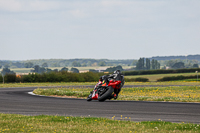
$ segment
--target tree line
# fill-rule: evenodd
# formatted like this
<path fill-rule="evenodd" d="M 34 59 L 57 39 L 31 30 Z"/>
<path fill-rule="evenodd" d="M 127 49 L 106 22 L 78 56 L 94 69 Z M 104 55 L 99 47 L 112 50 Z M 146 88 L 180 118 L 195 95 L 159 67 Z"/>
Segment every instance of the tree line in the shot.
<path fill-rule="evenodd" d="M 34 60 L 18 61 L 0 60 L 0 66 L 3 66 L 13 68 L 32 68 L 36 65 L 38 65 L 44 67 L 48 66 L 49 67 L 80 67 L 97 66 L 112 66 L 123 65 L 127 66 L 131 64 L 136 59 L 122 60 L 118 60 L 100 59 L 36 59 L 38 60 Z"/>
<path fill-rule="evenodd" d="M 136 66 L 136 70 L 149 70 L 153 69 L 151 70 L 160 69 L 160 63 L 156 60 L 153 59 L 151 60 L 147 58 L 146 59 L 144 58 L 140 58 L 137 63 Z"/>

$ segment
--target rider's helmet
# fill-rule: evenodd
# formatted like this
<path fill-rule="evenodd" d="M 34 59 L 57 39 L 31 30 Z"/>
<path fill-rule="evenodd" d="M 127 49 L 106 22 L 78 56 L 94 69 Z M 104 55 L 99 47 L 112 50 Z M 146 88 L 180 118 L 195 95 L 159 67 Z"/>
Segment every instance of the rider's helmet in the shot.
<path fill-rule="evenodd" d="M 115 72 L 114 70 L 114 74 L 119 74 L 120 72 L 120 70 L 116 70 Z"/>

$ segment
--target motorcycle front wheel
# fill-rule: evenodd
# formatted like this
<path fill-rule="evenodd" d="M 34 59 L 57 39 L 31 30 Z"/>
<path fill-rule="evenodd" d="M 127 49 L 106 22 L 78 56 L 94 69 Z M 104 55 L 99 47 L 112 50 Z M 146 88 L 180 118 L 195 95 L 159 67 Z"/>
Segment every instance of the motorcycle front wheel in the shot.
<path fill-rule="evenodd" d="M 110 97 L 113 92 L 114 92 L 114 88 L 113 88 L 110 86 L 109 86 L 106 92 L 105 92 L 101 94 L 99 94 L 98 99 L 98 101 L 104 101 L 109 97 Z"/>
<path fill-rule="evenodd" d="M 87 101 L 91 101 L 92 99 L 92 93 L 87 97 Z"/>

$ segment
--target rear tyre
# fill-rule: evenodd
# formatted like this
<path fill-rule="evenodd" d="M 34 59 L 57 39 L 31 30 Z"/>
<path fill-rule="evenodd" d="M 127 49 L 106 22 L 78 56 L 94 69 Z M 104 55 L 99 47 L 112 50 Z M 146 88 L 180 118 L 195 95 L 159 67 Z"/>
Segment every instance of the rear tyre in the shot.
<path fill-rule="evenodd" d="M 110 86 L 109 86 L 107 91 L 101 95 L 98 96 L 98 100 L 100 101 L 104 101 L 109 97 L 110 97 L 113 92 L 114 92 L 114 88 L 113 88 Z"/>

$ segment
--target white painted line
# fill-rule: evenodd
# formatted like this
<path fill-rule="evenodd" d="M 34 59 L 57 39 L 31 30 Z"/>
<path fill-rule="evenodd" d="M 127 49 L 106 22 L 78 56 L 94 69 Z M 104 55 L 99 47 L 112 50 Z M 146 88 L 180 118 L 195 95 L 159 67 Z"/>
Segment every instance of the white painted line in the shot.
<path fill-rule="evenodd" d="M 33 95 L 37 95 L 32 92 L 28 92 L 28 94 Z"/>

